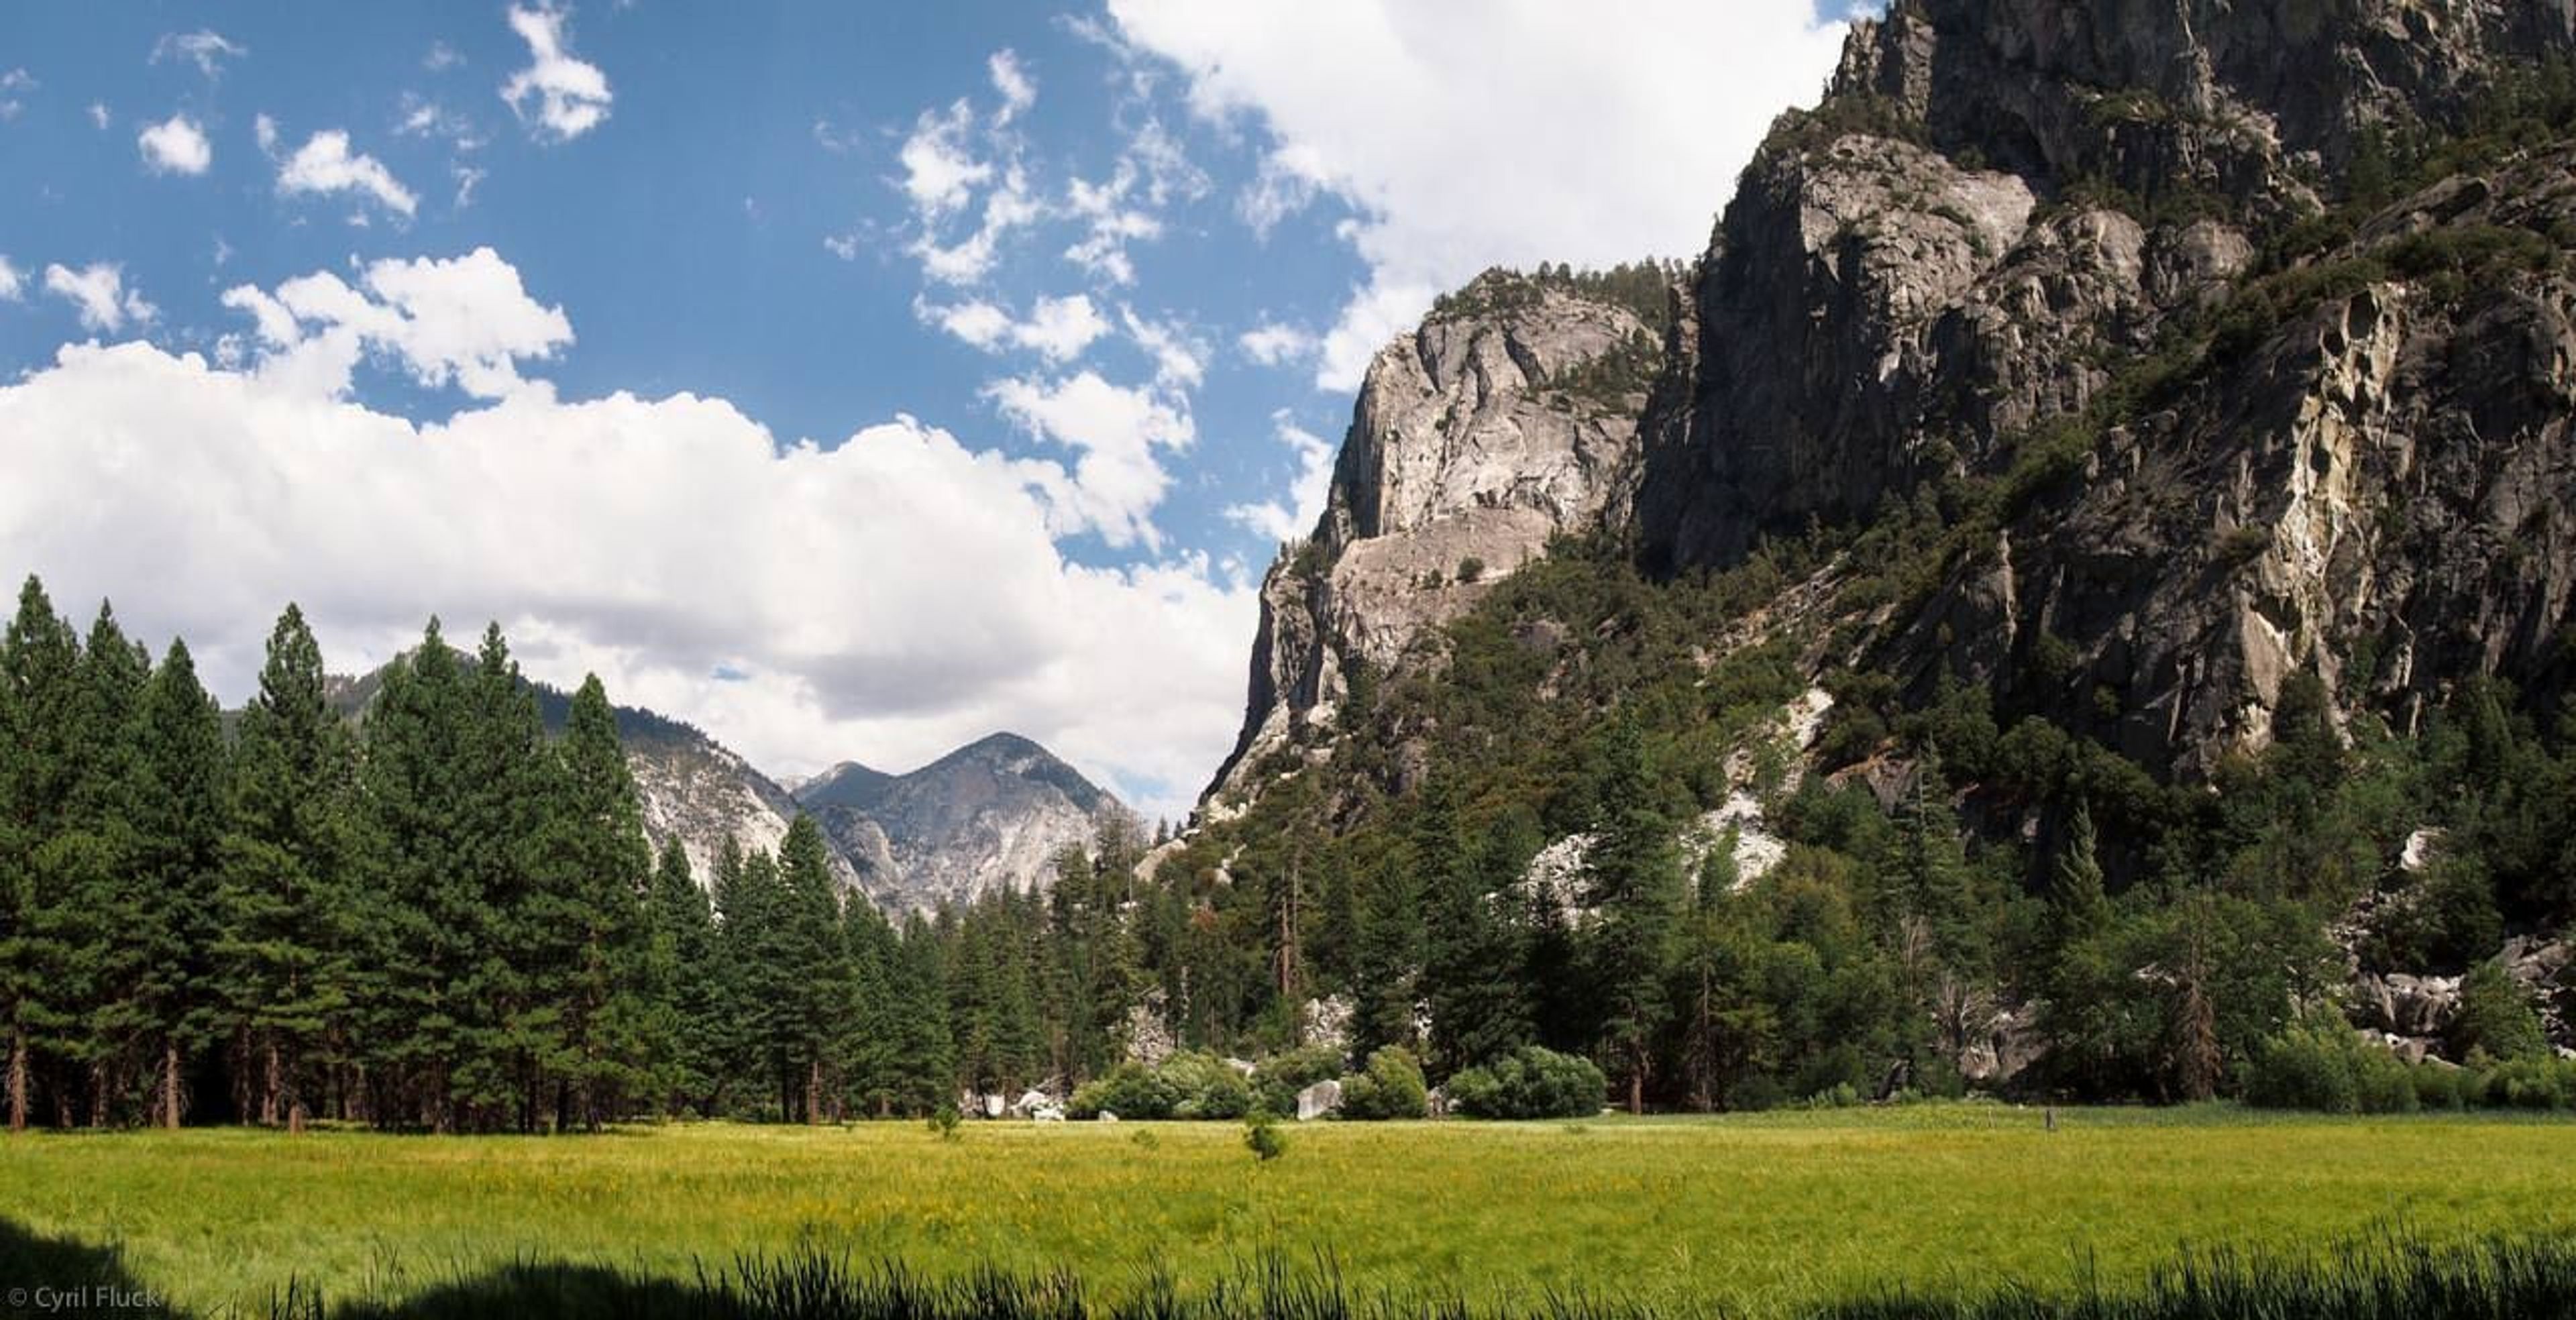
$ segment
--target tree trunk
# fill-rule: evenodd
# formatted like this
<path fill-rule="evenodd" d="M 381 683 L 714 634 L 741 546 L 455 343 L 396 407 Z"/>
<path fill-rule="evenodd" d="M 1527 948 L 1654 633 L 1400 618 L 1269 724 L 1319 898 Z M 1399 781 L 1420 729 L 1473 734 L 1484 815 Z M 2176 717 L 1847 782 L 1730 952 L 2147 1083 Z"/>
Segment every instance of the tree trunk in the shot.
<path fill-rule="evenodd" d="M 279 1048 L 275 1038 L 272 1034 L 264 1042 L 264 1080 L 260 1105 L 260 1123 L 264 1126 L 274 1127 L 278 1124 L 280 1115 L 278 1107 L 283 1083 L 283 1069 Z"/>
<path fill-rule="evenodd" d="M 181 1091 L 180 1074 L 181 1052 L 177 1037 L 173 1035 L 165 1038 L 162 1063 L 162 1077 L 160 1091 L 160 1125 L 167 1129 L 176 1130 L 181 1125 Z"/>
<path fill-rule="evenodd" d="M 1641 1048 L 1633 1060 L 1629 1078 L 1629 1094 L 1628 1107 L 1631 1115 L 1642 1115 L 1645 1064 L 1644 1053 Z"/>
<path fill-rule="evenodd" d="M 805 1096 L 805 1117 L 808 1124 L 818 1124 L 822 1121 L 821 1106 L 822 1084 L 820 1057 L 810 1061 Z"/>
<path fill-rule="evenodd" d="M 28 1064 L 26 1039 L 23 1026 L 15 1026 L 12 1032 L 8 1079 L 10 1122 L 10 1131 L 23 1132 L 27 1125 L 28 1093 Z"/>

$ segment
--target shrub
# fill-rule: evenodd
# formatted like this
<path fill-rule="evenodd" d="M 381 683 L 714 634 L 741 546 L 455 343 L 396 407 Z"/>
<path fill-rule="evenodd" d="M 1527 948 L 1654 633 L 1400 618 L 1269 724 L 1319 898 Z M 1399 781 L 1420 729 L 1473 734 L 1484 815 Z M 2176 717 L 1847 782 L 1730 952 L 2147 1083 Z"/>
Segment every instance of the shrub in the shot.
<path fill-rule="evenodd" d="M 1450 1079 L 1447 1090 L 1452 1107 L 1461 1114 L 1489 1119 L 1533 1119 L 1582 1117 L 1599 1111 L 1608 1085 L 1603 1073 L 1589 1060 L 1528 1045 L 1486 1064 L 1464 1070 Z"/>
<path fill-rule="evenodd" d="M 1254 1110 L 1246 1123 L 1245 1144 L 1258 1161 L 1266 1163 L 1284 1154 L 1288 1143 L 1286 1135 L 1280 1131 L 1275 1119 L 1267 1110 Z"/>
<path fill-rule="evenodd" d="M 1342 1079 L 1341 1118 L 1360 1120 L 1417 1119 L 1428 1115 L 1428 1089 L 1420 1065 L 1410 1051 L 1390 1045 L 1371 1054 L 1362 1071 Z"/>
<path fill-rule="evenodd" d="M 2576 1106 L 2576 1064 L 2550 1058 L 2528 1056 L 2504 1060 L 2491 1066 L 2474 1083 L 2485 1105 L 2530 1110 L 2561 1110 Z"/>
<path fill-rule="evenodd" d="M 1116 1065 L 1110 1071 L 1076 1089 L 1068 1104 L 1068 1116 L 1084 1119 L 1095 1118 L 1105 1111 L 1126 1119 L 1162 1119 L 1171 1117 L 1180 1098 L 1156 1073 L 1132 1059 Z"/>
<path fill-rule="evenodd" d="M 2549 1046 L 2540 1020 L 2528 997 L 2496 961 L 2490 960 L 2472 968 L 2462 982 L 2459 1013 L 2452 1026 L 2452 1045 L 2464 1055 L 2477 1049 L 2498 1060 L 2548 1057 Z"/>
<path fill-rule="evenodd" d="M 1310 1045 L 1261 1060 L 1252 1079 L 1259 1105 L 1275 1114 L 1294 1114 L 1298 1092 L 1313 1084 L 1339 1076 L 1346 1067 L 1346 1058 L 1340 1050 L 1328 1046 Z"/>
<path fill-rule="evenodd" d="M 1469 556 L 1462 559 L 1457 566 L 1456 579 L 1461 584 L 1472 584 L 1482 579 L 1486 567 L 1483 559 L 1473 556 Z"/>
<path fill-rule="evenodd" d="M 1233 1066 L 1212 1054 L 1185 1051 L 1165 1061 L 1158 1078 L 1173 1097 L 1170 1116 L 1179 1119 L 1238 1119 L 1253 1111 L 1255 1098 L 1251 1082 Z"/>
<path fill-rule="evenodd" d="M 960 1112 L 954 1103 L 942 1104 L 927 1120 L 928 1129 L 943 1140 L 954 1141 L 959 1139 Z"/>
<path fill-rule="evenodd" d="M 2421 1105 L 2418 1079 L 2407 1065 L 2390 1052 L 2368 1042 L 2336 1019 L 2320 1017 L 2291 1025 L 2259 1044 L 2250 1062 L 2244 1086 L 2246 1102 L 2259 1107 L 2349 1114 L 2411 1112 Z"/>

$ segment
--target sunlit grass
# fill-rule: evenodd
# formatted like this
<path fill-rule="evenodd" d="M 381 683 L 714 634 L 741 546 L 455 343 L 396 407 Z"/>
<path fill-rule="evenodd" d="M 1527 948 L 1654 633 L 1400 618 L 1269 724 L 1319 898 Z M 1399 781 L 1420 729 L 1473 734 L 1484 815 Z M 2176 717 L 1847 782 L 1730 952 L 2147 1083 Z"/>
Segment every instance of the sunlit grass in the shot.
<path fill-rule="evenodd" d="M 2233 1109 L 2065 1111 L 2051 1134 L 2037 1111 L 1987 1105 L 1686 1120 L 1297 1126 L 1284 1159 L 1256 1164 L 1234 1124 L 971 1124 L 952 1142 L 910 1123 L 818 1130 L 701 1125 L 563 1138 L 433 1138 L 322 1131 L 302 1138 L 242 1130 L 25 1136 L 0 1140 L 0 1214 L 36 1235 L 118 1247 L 136 1279 L 200 1311 L 260 1305 L 292 1277 L 334 1294 L 391 1297 L 513 1261 L 569 1259 L 673 1276 L 805 1246 L 944 1276 L 988 1265 L 1021 1272 L 1072 1269 L 1095 1296 L 1117 1296 L 1161 1269 L 1189 1287 L 1264 1255 L 1332 1263 L 1349 1283 L 1494 1301 L 1572 1290 L 1691 1310 L 1718 1301 L 1756 1314 L 1892 1286 L 1981 1288 L 2006 1278 L 2065 1284 L 2088 1257 L 2107 1279 L 2135 1278 L 2185 1245 L 2300 1253 L 2394 1229 L 2435 1244 L 2493 1232 L 2576 1233 L 2576 1199 L 2566 1195 L 2576 1124 L 2480 1117 L 2338 1120 L 2250 1115 Z"/>

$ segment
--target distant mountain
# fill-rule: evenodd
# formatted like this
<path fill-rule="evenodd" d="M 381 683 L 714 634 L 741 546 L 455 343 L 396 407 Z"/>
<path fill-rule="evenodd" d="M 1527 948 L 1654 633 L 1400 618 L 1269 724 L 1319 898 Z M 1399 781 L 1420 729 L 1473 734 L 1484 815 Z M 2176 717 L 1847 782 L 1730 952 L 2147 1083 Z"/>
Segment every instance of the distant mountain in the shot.
<path fill-rule="evenodd" d="M 700 729 L 646 709 L 618 706 L 615 710 L 619 731 L 639 792 L 648 835 L 657 850 L 673 837 L 679 840 L 701 885 L 711 882 L 714 862 L 728 836 L 745 849 L 776 850 L 799 808 L 791 793 Z M 332 675 L 328 680 L 330 701 L 346 718 L 357 720 L 381 689 L 385 670 L 381 668 L 355 677 Z M 548 733 L 561 733 L 570 708 L 570 696 L 556 687 L 531 682 Z M 860 869 L 834 846 L 833 868 L 847 886 L 860 888 Z"/>
<path fill-rule="evenodd" d="M 1024 737 L 998 732 L 908 774 L 892 775 L 847 761 L 803 783 L 793 796 L 822 823 L 825 833 L 856 868 L 863 888 L 883 909 L 929 909 L 944 901 L 967 901 L 996 889 L 1042 884 L 1052 875 L 1052 859 L 1068 845 L 1088 845 L 1103 822 L 1124 814 L 1122 804 L 1044 748 Z"/>

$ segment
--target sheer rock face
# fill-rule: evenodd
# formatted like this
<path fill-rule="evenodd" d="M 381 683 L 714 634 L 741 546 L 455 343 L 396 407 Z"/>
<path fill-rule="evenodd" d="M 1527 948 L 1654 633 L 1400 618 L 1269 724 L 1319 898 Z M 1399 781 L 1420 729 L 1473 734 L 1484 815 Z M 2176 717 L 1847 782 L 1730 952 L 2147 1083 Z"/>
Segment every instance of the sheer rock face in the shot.
<path fill-rule="evenodd" d="M 1373 365 L 1316 540 L 1266 579 L 1247 725 L 1209 800 L 1236 801 L 1298 757 L 1327 755 L 1352 668 L 1436 665 L 1424 639 L 1478 595 L 1454 570 L 1472 554 L 1492 581 L 1564 531 L 1625 537 L 1650 571 L 1728 567 L 1767 536 L 1862 525 L 1965 479 L 1996 481 L 2051 431 L 2081 430 L 2077 473 L 2041 484 L 1993 520 L 1992 544 L 1955 558 L 1928 594 L 1871 612 L 1861 659 L 1928 692 L 1941 673 L 1990 685 L 2182 775 L 2265 740 L 2283 677 L 2312 668 L 2347 709 L 2367 703 L 2405 719 L 2463 675 L 2501 671 L 2544 696 L 2576 679 L 2562 634 L 2576 578 L 2575 150 L 2563 145 L 2437 185 L 2298 260 L 2305 291 L 2285 296 L 2264 246 L 2335 198 L 2375 144 L 2462 120 L 2513 69 L 2576 57 L 2576 0 L 1897 0 L 1886 19 L 1856 24 L 1824 103 L 1776 123 L 1678 298 L 1658 363 L 1615 397 L 1568 396 L 1548 384 L 1643 327 L 1558 292 L 1532 303 L 1476 285 Z M 2240 314 L 2265 280 L 2273 309 L 2145 400 L 2106 392 L 2147 355 L 2207 339 L 2209 318 Z M 2474 249 L 2504 230 L 2546 256 L 2461 278 L 2441 249 Z"/>
<path fill-rule="evenodd" d="M 931 910 L 944 902 L 965 903 L 990 892 L 1043 887 L 1053 880 L 1055 859 L 1066 847 L 1090 848 L 1102 827 L 1125 812 L 1115 799 L 1033 741 L 996 733 L 906 775 L 889 775 L 847 762 L 799 786 L 796 802 L 815 815 L 826 836 L 854 864 L 862 889 L 886 911 Z"/>
<path fill-rule="evenodd" d="M 2268 742 L 2271 710 L 2286 676 L 2313 669 L 2345 708 L 2372 705 L 2407 725 L 2464 676 L 2503 672 L 2533 692 L 2563 691 L 2570 674 L 2562 637 L 2576 572 L 2576 261 L 2576 151 L 2561 146 L 2479 180 L 2455 180 L 2390 209 L 2334 255 L 2359 286 L 2293 309 L 2239 353 L 2101 438 L 2078 477 L 2000 530 L 1992 550 L 1954 573 L 1919 615 L 1893 626 L 1876 651 L 1884 666 L 1925 686 L 1939 670 L 2023 692 L 2149 764 L 2196 774 L 2227 752 Z M 2401 274 L 2391 248 L 2412 234 L 2438 245 L 2472 243 L 2501 231 L 2557 236 L 2541 269 L 2490 271 L 2477 280 Z M 2041 683 L 2034 657 L 2046 644 L 2065 675 Z"/>
<path fill-rule="evenodd" d="M 1365 378 L 1324 512 L 1310 542 L 1286 550 L 1264 578 L 1245 729 L 1211 791 L 1211 798 L 1258 785 L 1265 761 L 1322 737 L 1333 727 L 1356 664 L 1381 673 L 1394 669 L 1423 636 L 1455 617 L 1559 534 L 1597 531 L 1610 510 L 1623 510 L 1634 475 L 1637 419 L 1664 343 L 1633 311 L 1555 285 L 1496 275 L 1468 287 L 1453 306 L 1377 354 Z"/>

